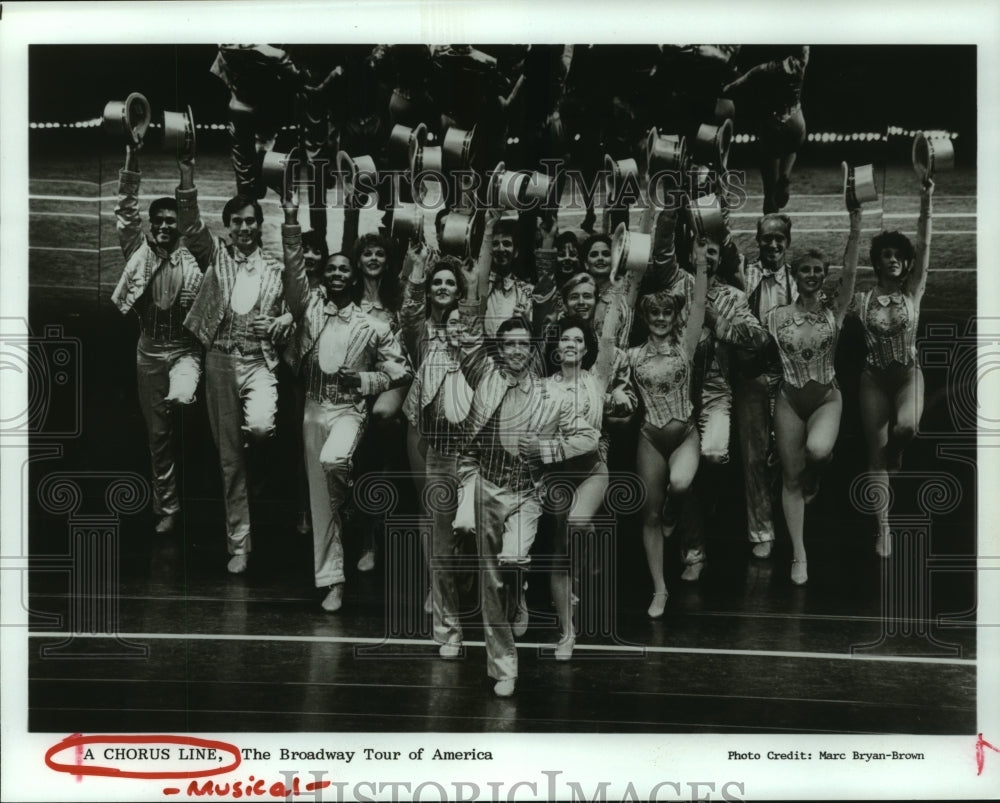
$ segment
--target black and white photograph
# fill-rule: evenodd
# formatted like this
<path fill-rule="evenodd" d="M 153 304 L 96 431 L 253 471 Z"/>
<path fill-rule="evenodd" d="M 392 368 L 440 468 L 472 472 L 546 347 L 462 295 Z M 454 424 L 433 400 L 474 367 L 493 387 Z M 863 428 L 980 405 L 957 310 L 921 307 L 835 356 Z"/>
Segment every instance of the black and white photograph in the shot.
<path fill-rule="evenodd" d="M 898 11 L 842 3 L 793 21 L 782 4 L 616 5 L 495 3 L 164 3 L 0 4 L 2 91 L 0 410 L 3 800 L 156 800 L 197 797 L 340 800 L 674 800 L 995 798 L 1000 761 L 996 507 L 998 281 L 990 265 L 998 173 L 997 11 L 963 2 L 948 10 L 911 2 Z"/>

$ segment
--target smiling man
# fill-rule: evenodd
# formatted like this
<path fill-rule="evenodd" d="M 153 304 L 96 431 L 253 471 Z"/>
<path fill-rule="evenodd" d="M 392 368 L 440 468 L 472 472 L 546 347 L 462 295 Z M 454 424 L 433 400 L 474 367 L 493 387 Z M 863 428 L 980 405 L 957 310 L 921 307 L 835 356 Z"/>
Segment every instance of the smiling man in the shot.
<path fill-rule="evenodd" d="M 780 363 L 772 359 L 758 375 L 738 377 L 735 398 L 744 474 L 749 538 L 754 556 L 762 559 L 770 556 L 775 538 L 771 492 L 771 470 L 768 457 L 773 421 L 774 401 L 781 375 Z M 749 309 L 761 322 L 772 309 L 792 303 L 799 295 L 792 277 L 786 254 L 791 242 L 791 220 L 785 214 L 766 214 L 758 220 L 757 233 L 759 259 L 745 265 L 742 271 Z"/>
<path fill-rule="evenodd" d="M 501 323 L 514 316 L 520 316 L 531 324 L 534 304 L 533 297 L 533 285 L 517 277 L 514 270 L 518 257 L 516 217 L 504 217 L 496 221 L 487 220 L 480 260 L 489 259 L 485 269 L 489 276 L 489 285 L 484 323 L 486 336 L 495 336 Z"/>
<path fill-rule="evenodd" d="M 140 320 L 140 335 L 137 347 L 137 382 L 140 407 L 146 424 L 152 465 L 153 504 L 157 533 L 165 534 L 173 531 L 180 506 L 176 484 L 174 451 L 172 443 L 172 410 L 174 406 L 193 403 L 202 365 L 201 345 L 183 328 L 182 323 L 202 282 L 202 273 L 193 255 L 180 244 L 176 201 L 169 197 L 157 198 L 149 207 L 150 235 L 144 235 L 138 209 L 140 175 L 136 146 L 127 146 L 125 166 L 120 172 L 116 218 L 120 244 L 125 261 L 123 272 L 112 296 L 112 301 L 123 315 L 134 311 Z"/>
<path fill-rule="evenodd" d="M 180 185 L 176 192 L 182 240 L 207 274 L 184 324 L 206 348 L 206 395 L 209 421 L 219 454 L 226 514 L 230 573 L 239 574 L 246 570 L 251 549 L 251 521 L 248 494 L 246 445 L 260 446 L 274 436 L 278 392 L 275 370 L 279 361 L 275 346 L 292 317 L 283 315 L 282 263 L 260 248 L 262 213 L 258 202 L 237 195 L 226 203 L 221 214 L 228 238 L 213 238 L 201 217 L 194 180 L 194 157 L 186 154 L 179 159 Z M 266 464 L 262 458 L 258 463 L 261 472 Z"/>
<path fill-rule="evenodd" d="M 312 520 L 315 587 L 327 589 L 321 608 L 332 613 L 342 608 L 345 579 L 340 510 L 347 500 L 352 460 L 367 421 L 369 400 L 390 389 L 407 384 L 412 376 L 396 335 L 386 320 L 362 310 L 352 298 L 357 278 L 346 255 L 331 255 L 322 273 L 322 287 L 311 288 L 306 273 L 301 229 L 297 223 L 298 205 L 293 195 L 283 199 L 285 219 L 282 231 L 285 270 L 283 278 L 288 305 L 300 326 L 291 360 L 293 372 L 302 372 L 307 390 L 302 427 Z"/>

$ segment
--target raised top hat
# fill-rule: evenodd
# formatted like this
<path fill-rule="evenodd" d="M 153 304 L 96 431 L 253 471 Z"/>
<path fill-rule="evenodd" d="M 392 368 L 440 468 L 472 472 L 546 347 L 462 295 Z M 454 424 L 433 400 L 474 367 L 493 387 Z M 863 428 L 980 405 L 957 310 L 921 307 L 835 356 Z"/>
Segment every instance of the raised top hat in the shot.
<path fill-rule="evenodd" d="M 879 200 L 875 187 L 873 169 L 871 164 L 855 167 L 848 166 L 846 162 L 842 162 L 842 167 L 844 178 L 844 197 L 848 209 L 858 208 L 863 204 Z"/>
<path fill-rule="evenodd" d="M 420 239 L 423 229 L 423 218 L 421 209 L 416 203 L 398 202 L 392 209 L 392 219 L 390 232 L 392 238 L 409 240 Z"/>
<path fill-rule="evenodd" d="M 726 236 L 726 225 L 720 200 L 716 195 L 709 195 L 690 200 L 687 207 L 688 218 L 691 228 L 699 237 L 703 236 L 721 246 Z"/>
<path fill-rule="evenodd" d="M 394 169 L 405 169 L 410 165 L 412 148 L 414 143 L 422 145 L 426 139 L 427 127 L 422 122 L 413 128 L 400 124 L 395 125 L 390 134 L 388 146 L 388 154 L 390 167 Z"/>
<path fill-rule="evenodd" d="M 482 217 L 476 214 L 468 215 L 452 211 L 444 217 L 442 226 L 441 243 L 442 252 L 463 258 L 473 258 L 478 252 L 482 241 L 483 231 L 483 224 Z"/>
<path fill-rule="evenodd" d="M 445 170 L 467 170 L 471 167 L 475 154 L 475 135 L 476 127 L 466 130 L 453 126 L 446 131 L 442 145 L 442 163 Z"/>
<path fill-rule="evenodd" d="M 660 135 L 654 126 L 649 133 L 647 141 L 647 159 L 648 169 L 650 173 L 667 170 L 672 171 L 687 171 L 687 150 L 685 137 L 676 135 Z"/>
<path fill-rule="evenodd" d="M 123 101 L 109 101 L 105 106 L 103 113 L 103 128 L 111 134 L 123 135 L 129 139 L 131 143 L 136 145 L 141 142 L 151 121 L 151 107 L 145 96 L 137 92 L 133 92 Z"/>
<path fill-rule="evenodd" d="M 954 164 L 954 152 L 951 140 L 946 134 L 936 135 L 932 132 L 919 132 L 914 136 L 912 154 L 913 167 L 918 177 L 922 180 L 932 177 L 937 170 L 944 170 L 951 169 Z"/>
<path fill-rule="evenodd" d="M 429 171 L 439 174 L 443 171 L 441 146 L 429 146 L 424 142 L 411 139 L 409 145 L 409 160 L 411 177 L 423 171 Z"/>
<path fill-rule="evenodd" d="M 618 224 L 612 236 L 611 259 L 611 276 L 614 280 L 622 271 L 635 272 L 641 272 L 645 270 L 649 262 L 652 252 L 652 235 L 632 232 L 627 229 L 626 224 L 623 222 Z"/>
<path fill-rule="evenodd" d="M 180 112 L 164 111 L 164 149 L 179 154 L 194 155 L 196 147 L 195 125 L 193 119 L 193 113 L 189 104 L 186 112 Z"/>
<path fill-rule="evenodd" d="M 495 199 L 498 204 L 505 210 L 521 209 L 529 174 L 525 171 L 506 171 L 504 161 L 500 161 L 490 173 L 490 190 L 488 197 L 491 201 Z"/>
<path fill-rule="evenodd" d="M 266 186 L 270 188 L 282 198 L 287 197 L 294 189 L 295 168 L 297 163 L 297 152 L 295 148 L 289 153 L 284 153 L 273 150 L 266 152 L 261 163 L 261 178 Z"/>
<path fill-rule="evenodd" d="M 695 157 L 698 162 L 716 167 L 720 169 L 725 169 L 732 140 L 733 125 L 731 119 L 725 119 L 719 126 L 703 124 L 699 127 L 694 148 Z"/>
<path fill-rule="evenodd" d="M 609 199 L 612 203 L 617 200 L 626 180 L 630 176 L 634 178 L 638 178 L 638 167 L 635 159 L 629 158 L 615 161 L 610 155 L 606 154 L 604 160 L 606 174 L 606 188 Z"/>
<path fill-rule="evenodd" d="M 356 194 L 367 195 L 367 192 L 362 193 L 359 187 L 359 180 L 362 174 L 369 176 L 368 186 L 374 188 L 377 182 L 377 172 L 373 158 L 368 155 L 352 157 L 345 151 L 339 151 L 337 155 L 337 170 L 343 176 L 345 193 L 348 197 L 352 197 Z"/>
<path fill-rule="evenodd" d="M 548 174 L 536 171 L 532 171 L 528 176 L 523 189 L 525 199 L 531 201 L 536 201 L 543 204 L 547 202 L 555 188 L 555 184 Z"/>

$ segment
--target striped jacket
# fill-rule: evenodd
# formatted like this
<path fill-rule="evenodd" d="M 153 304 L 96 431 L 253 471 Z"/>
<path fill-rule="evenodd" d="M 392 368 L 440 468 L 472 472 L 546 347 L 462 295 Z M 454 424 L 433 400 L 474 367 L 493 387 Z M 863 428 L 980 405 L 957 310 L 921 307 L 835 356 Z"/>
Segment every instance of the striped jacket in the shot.
<path fill-rule="evenodd" d="M 358 370 L 361 382 L 360 395 L 370 396 L 407 383 L 412 375 L 402 352 L 397 335 L 391 331 L 389 324 L 362 311 L 360 307 L 352 303 L 342 309 L 327 301 L 318 290 L 310 290 L 302 256 L 301 229 L 298 225 L 282 224 L 282 239 L 286 268 L 283 277 L 287 302 L 299 328 L 294 341 L 296 345 L 290 356 L 291 368 L 297 373 L 303 361 L 317 344 L 330 316 L 339 315 L 349 326 L 349 337 L 341 365 Z"/>
<path fill-rule="evenodd" d="M 141 173 L 122 169 L 119 175 L 118 205 L 115 211 L 117 228 L 125 265 L 121 276 L 112 295 L 111 300 L 122 314 L 127 314 L 150 286 L 155 275 L 166 264 L 181 265 L 183 281 L 182 290 L 184 295 L 197 293 L 202 283 L 203 274 L 193 255 L 182 244 L 169 254 L 156 247 L 143 233 L 138 206 L 138 198 Z"/>
<path fill-rule="evenodd" d="M 194 256 L 199 266 L 206 271 L 201 288 L 184 322 L 185 327 L 207 348 L 211 347 L 217 335 L 231 297 L 242 257 L 235 248 L 224 240 L 211 235 L 200 215 L 197 199 L 197 189 L 178 189 L 176 193 L 179 222 L 183 243 Z M 282 263 L 261 249 L 263 269 L 258 299 L 261 314 L 276 317 L 284 313 Z M 264 337 L 260 342 L 267 365 L 272 370 L 277 366 L 278 356 L 274 342 Z"/>

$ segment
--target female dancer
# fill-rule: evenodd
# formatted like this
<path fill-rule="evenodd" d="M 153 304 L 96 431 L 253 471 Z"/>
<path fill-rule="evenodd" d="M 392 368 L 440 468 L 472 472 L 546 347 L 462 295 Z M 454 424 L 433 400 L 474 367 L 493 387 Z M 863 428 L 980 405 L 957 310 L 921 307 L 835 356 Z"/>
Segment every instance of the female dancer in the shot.
<path fill-rule="evenodd" d="M 616 296 L 615 288 L 611 275 L 612 268 L 611 255 L 611 236 L 607 234 L 595 234 L 586 239 L 580 251 L 583 257 L 584 267 L 587 273 L 594 279 L 596 292 L 596 307 L 593 319 L 597 336 L 602 336 L 603 322 L 611 299 Z M 616 344 L 622 348 L 626 348 L 634 316 L 631 306 L 625 304 L 620 310 Z"/>
<path fill-rule="evenodd" d="M 792 582 L 800 586 L 807 581 L 807 562 L 804 544 L 804 508 L 817 494 L 820 468 L 831 459 L 839 429 L 842 407 L 842 398 L 834 373 L 834 361 L 837 339 L 853 293 L 857 264 L 861 222 L 861 206 L 849 203 L 850 228 L 839 292 L 831 302 L 820 294 L 829 267 L 821 252 L 812 248 L 792 262 L 792 275 L 798 290 L 798 298 L 789 305 L 777 307 L 767 314 L 765 325 L 776 343 L 782 364 L 783 380 L 776 396 L 774 418 L 776 446 L 782 467 L 782 505 L 793 548 L 791 575 Z"/>
<path fill-rule="evenodd" d="M 559 369 L 546 380 L 546 389 L 555 402 L 554 412 L 566 399 L 589 425 L 600 431 L 604 414 L 627 415 L 634 409 L 636 401 L 629 387 L 629 372 L 624 353 L 609 342 L 599 344 L 589 320 L 573 315 L 558 320 L 558 341 L 554 359 Z M 597 451 L 554 465 L 554 476 L 562 475 L 573 487 L 572 503 L 568 510 L 557 514 L 554 529 L 557 553 L 569 555 L 569 521 L 578 526 L 587 526 L 600 507 L 608 484 L 607 453 L 609 442 L 606 434 L 602 432 Z M 561 637 L 555 649 L 555 660 L 569 660 L 576 642 L 573 623 L 570 572 L 556 568 L 550 574 L 551 592 L 561 627 Z M 614 358 L 597 362 L 599 348 L 612 350 Z M 567 490 L 554 486 L 553 493 Z"/>
<path fill-rule="evenodd" d="M 869 470 L 876 487 L 888 486 L 888 474 L 899 470 L 903 451 L 915 433 L 922 414 L 924 390 L 922 373 L 916 359 L 915 341 L 920 305 L 927 281 L 931 234 L 931 201 L 934 185 L 929 178 L 922 182 L 916 248 L 900 232 L 883 232 L 871 240 L 870 256 L 876 279 L 875 287 L 855 295 L 852 311 L 861 319 L 868 348 L 867 363 L 860 377 L 860 400 L 862 424 L 869 450 Z M 876 513 L 877 525 L 875 548 L 880 557 L 891 555 L 891 537 L 887 505 Z"/>
<path fill-rule="evenodd" d="M 691 308 L 682 329 L 678 324 L 685 297 L 661 290 L 643 295 L 638 305 L 649 332 L 647 343 L 628 350 L 629 362 L 639 394 L 645 408 L 637 452 L 637 470 L 647 490 L 643 511 L 643 543 L 654 588 L 654 595 L 647 612 L 652 619 L 663 615 L 668 594 L 665 581 L 663 562 L 663 539 L 672 534 L 679 506 L 685 502 L 699 463 L 700 445 L 690 394 L 692 362 L 704 322 L 707 285 L 707 239 L 699 238 L 694 244 L 692 258 L 696 271 Z M 697 516 L 696 505 L 689 512 Z"/>
<path fill-rule="evenodd" d="M 327 262 L 330 258 L 328 245 L 322 232 L 311 230 L 302 233 L 303 260 L 310 291 L 323 292 L 323 274 Z M 308 483 L 304 460 L 300 458 L 297 483 L 298 512 L 296 529 L 301 534 L 306 535 L 311 532 L 309 508 Z M 304 415 L 305 399 L 305 381 L 300 371 L 291 384 L 294 400 L 294 421 L 301 421 Z M 296 426 L 296 438 L 298 454 L 303 455 L 302 430 Z M 286 353 L 293 352 L 298 347 L 294 336 L 286 345 Z M 335 258 L 347 260 L 343 255 L 339 254 Z M 286 356 L 286 361 L 291 365 L 292 359 Z M 294 333 L 298 336 L 300 329 Z"/>
<path fill-rule="evenodd" d="M 410 437 L 423 444 L 426 483 L 435 486 L 433 518 L 429 556 L 446 559 L 459 553 L 462 546 L 452 526 L 458 499 L 458 479 L 457 462 L 472 393 L 460 369 L 463 327 L 457 303 L 465 297 L 465 280 L 459 259 L 447 256 L 439 257 L 428 272 L 424 271 L 429 250 L 422 246 L 412 252 L 412 268 L 404 290 L 404 302 L 400 312 L 404 344 L 416 368 L 414 381 L 406 398 L 403 409 L 409 424 Z M 442 657 L 455 658 L 461 654 L 462 631 L 458 615 L 459 609 L 457 575 L 451 568 L 432 565 L 431 572 L 431 607 L 434 637 Z"/>
<path fill-rule="evenodd" d="M 387 324 L 394 333 L 399 329 L 398 312 L 400 305 L 400 291 L 399 270 L 389 259 L 389 244 L 380 234 L 369 233 L 361 236 L 354 242 L 351 253 L 352 257 L 354 300 L 360 309 L 377 320 Z M 375 400 L 372 409 L 373 435 L 380 446 L 373 451 L 383 455 L 392 455 L 392 445 L 401 443 L 403 422 L 401 410 L 408 388 L 404 385 L 381 393 Z M 375 531 L 379 524 L 377 520 L 371 522 L 361 556 L 357 564 L 359 571 L 369 571 L 375 567 Z M 383 466 L 392 458 L 387 457 L 382 460 Z"/>

